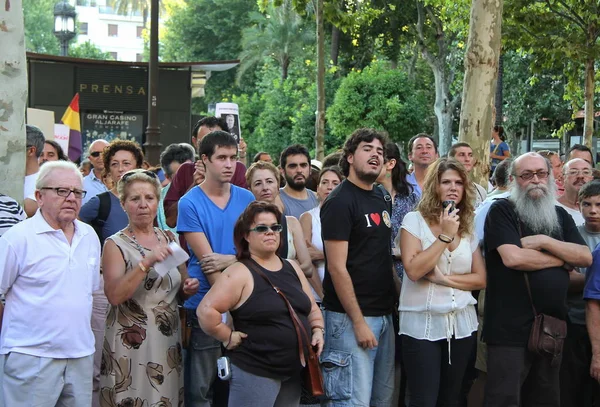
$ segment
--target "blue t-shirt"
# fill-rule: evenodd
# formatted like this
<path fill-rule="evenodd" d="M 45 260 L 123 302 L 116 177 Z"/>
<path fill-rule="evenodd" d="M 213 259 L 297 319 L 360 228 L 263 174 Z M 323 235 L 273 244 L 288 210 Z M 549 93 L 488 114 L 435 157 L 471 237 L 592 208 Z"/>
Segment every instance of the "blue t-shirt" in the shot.
<path fill-rule="evenodd" d="M 584 289 L 583 294 L 583 298 L 586 300 L 591 299 L 596 300 L 600 300 L 600 245 L 594 249 L 592 253 L 593 259 L 591 266 L 587 268 L 586 275 L 586 280 Z"/>
<path fill-rule="evenodd" d="M 108 238 L 126 227 L 129 222 L 127 215 L 121 205 L 119 200 L 113 193 L 109 193 L 110 199 L 110 211 L 106 220 L 102 228 L 102 236 L 99 237 L 102 243 Z M 98 217 L 100 205 L 100 200 L 98 196 L 94 196 L 86 203 L 82 207 L 79 214 L 79 219 L 88 224 Z"/>
<path fill-rule="evenodd" d="M 500 156 L 503 156 L 505 151 L 510 151 L 510 149 L 507 143 L 503 141 L 499 144 L 497 150 L 495 145 L 492 142 L 490 145 L 490 153 L 493 153 Z M 494 168 L 499 164 L 501 160 L 497 159 L 492 159 L 492 168 Z M 495 152 L 493 151 L 496 150 Z"/>
<path fill-rule="evenodd" d="M 406 181 L 413 187 L 413 191 L 417 198 L 417 201 L 419 201 L 422 195 L 422 191 L 416 179 L 414 172 L 412 172 L 406 176 Z"/>
<path fill-rule="evenodd" d="M 194 187 L 179 200 L 178 207 L 177 232 L 181 234 L 187 232 L 200 232 L 205 235 L 214 253 L 230 255 L 236 254 L 233 237 L 233 231 L 236 221 L 250 203 L 255 200 L 254 195 L 247 190 L 231 185 L 231 193 L 229 201 L 224 209 L 216 206 L 200 187 Z M 198 259 L 188 243 L 190 258 L 188 264 L 188 273 L 191 278 L 197 278 L 201 284 L 197 293 L 185 301 L 184 307 L 190 309 L 196 309 L 202 299 L 211 287 L 202 270 Z"/>

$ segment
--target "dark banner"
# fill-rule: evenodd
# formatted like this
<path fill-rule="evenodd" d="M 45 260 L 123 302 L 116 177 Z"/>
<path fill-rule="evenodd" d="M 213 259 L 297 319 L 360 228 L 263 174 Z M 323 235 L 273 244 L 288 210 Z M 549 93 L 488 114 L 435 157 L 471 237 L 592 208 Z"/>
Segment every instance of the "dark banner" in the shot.
<path fill-rule="evenodd" d="M 141 146 L 144 129 L 144 115 L 139 113 L 134 113 L 111 111 L 100 111 L 98 112 L 86 111 L 81 113 L 83 147 L 83 151 L 87 152 L 90 144 L 94 141 L 99 139 L 103 139 L 109 142 L 115 139 L 128 140 L 136 142 Z"/>

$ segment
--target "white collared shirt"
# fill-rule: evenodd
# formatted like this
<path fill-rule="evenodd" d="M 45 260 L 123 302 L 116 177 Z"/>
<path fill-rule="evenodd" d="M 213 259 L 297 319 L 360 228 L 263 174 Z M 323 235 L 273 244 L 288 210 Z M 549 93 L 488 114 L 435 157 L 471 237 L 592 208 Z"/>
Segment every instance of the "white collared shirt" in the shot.
<path fill-rule="evenodd" d="M 87 191 L 86 195 L 82 201 L 82 206 L 89 201 L 92 197 L 96 196 L 101 193 L 108 191 L 108 189 L 102 181 L 102 180 L 97 178 L 93 170 L 91 170 L 89 174 L 83 178 L 83 190 Z"/>
<path fill-rule="evenodd" d="M 75 231 L 70 245 L 62 229 L 54 230 L 44 218 L 39 209 L 34 216 L 14 226 L 0 237 L 0 294 L 7 295 L 0 338 L 0 354 L 15 352 L 46 358 L 79 358 L 94 354 L 94 338 L 90 323 L 92 308 L 92 292 L 99 287 L 100 242 L 92 227 L 75 219 Z"/>

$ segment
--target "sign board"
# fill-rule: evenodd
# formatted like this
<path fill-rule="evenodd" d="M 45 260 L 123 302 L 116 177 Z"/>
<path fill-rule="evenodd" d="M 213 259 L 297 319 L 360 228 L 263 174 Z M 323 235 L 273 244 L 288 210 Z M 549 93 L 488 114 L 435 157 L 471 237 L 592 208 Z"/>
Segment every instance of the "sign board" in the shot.
<path fill-rule="evenodd" d="M 52 140 L 54 136 L 54 132 L 55 116 L 53 111 L 44 110 L 32 108 L 27 108 L 27 124 L 36 126 L 36 127 L 40 128 L 44 135 L 45 139 Z M 65 152 L 69 150 L 67 149 Z"/>
<path fill-rule="evenodd" d="M 103 111 L 86 111 L 82 113 L 82 135 L 83 151 L 87 151 L 91 143 L 96 140 L 101 139 L 105 140 L 109 142 L 116 139 L 133 141 L 142 146 L 142 137 L 144 130 L 144 118 L 143 114 L 118 111 L 111 111 L 105 110 Z"/>
<path fill-rule="evenodd" d="M 215 117 L 224 117 L 228 128 L 226 130 L 235 136 L 238 143 L 240 142 L 241 133 L 239 117 L 239 109 L 237 104 L 233 103 L 217 103 L 215 107 Z"/>
<path fill-rule="evenodd" d="M 54 130 L 53 134 L 54 136 L 54 141 L 58 143 L 61 147 L 65 153 L 69 151 L 69 141 L 70 129 L 67 125 L 61 124 L 54 124 Z"/>

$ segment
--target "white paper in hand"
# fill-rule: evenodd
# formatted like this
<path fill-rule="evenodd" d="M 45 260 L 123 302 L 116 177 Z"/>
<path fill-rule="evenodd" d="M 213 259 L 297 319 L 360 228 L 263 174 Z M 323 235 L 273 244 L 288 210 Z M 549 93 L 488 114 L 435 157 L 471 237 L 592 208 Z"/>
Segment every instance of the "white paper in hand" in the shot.
<path fill-rule="evenodd" d="M 168 271 L 179 266 L 184 263 L 189 259 L 189 255 L 175 242 L 170 242 L 169 246 L 172 251 L 172 255 L 168 256 L 164 261 L 155 263 L 154 268 L 157 273 L 162 277 L 167 274 Z"/>

